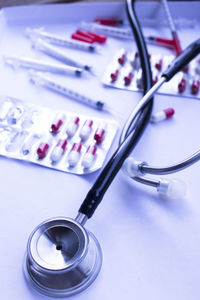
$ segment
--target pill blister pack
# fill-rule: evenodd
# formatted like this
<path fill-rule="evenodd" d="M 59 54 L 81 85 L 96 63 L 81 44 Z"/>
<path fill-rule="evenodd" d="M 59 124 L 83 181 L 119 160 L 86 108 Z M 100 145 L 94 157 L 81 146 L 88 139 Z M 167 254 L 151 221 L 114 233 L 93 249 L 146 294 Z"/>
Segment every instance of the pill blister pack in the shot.
<path fill-rule="evenodd" d="M 116 52 L 113 60 L 107 67 L 104 73 L 102 80 L 103 84 L 116 88 L 129 90 L 134 91 L 139 91 L 143 88 L 142 75 L 142 71 L 140 63 L 140 59 L 138 53 L 134 51 L 133 52 L 127 51 L 123 48 Z M 166 83 L 159 89 L 158 93 L 170 95 L 181 95 L 185 97 L 190 97 L 200 99 L 200 95 L 199 91 L 200 87 L 200 59 L 196 58 L 182 71 L 176 74 L 172 79 L 172 80 Z M 158 81 L 162 74 L 169 66 L 176 56 L 172 55 L 149 55 L 150 62 L 152 71 L 153 83 L 155 83 Z"/>
<path fill-rule="evenodd" d="M 76 174 L 84 174 L 93 172 L 102 167 L 103 162 L 115 136 L 117 129 L 117 123 L 109 119 L 93 118 L 83 115 L 71 112 L 57 111 L 41 107 L 37 107 L 20 100 L 8 97 L 0 97 L 0 155 L 30 162 L 54 169 Z"/>

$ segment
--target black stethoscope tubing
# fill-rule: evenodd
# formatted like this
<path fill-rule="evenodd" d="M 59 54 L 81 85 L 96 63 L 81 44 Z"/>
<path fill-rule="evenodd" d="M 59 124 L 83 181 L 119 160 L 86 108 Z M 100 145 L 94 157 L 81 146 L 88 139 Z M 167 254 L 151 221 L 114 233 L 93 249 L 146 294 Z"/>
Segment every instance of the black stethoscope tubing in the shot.
<path fill-rule="evenodd" d="M 130 127 L 125 138 L 125 139 L 119 146 L 106 165 L 98 177 L 96 181 L 92 187 L 89 191 L 79 210 L 79 213 L 86 215 L 88 219 L 92 216 L 95 210 L 100 203 L 104 195 L 117 173 L 120 169 L 124 161 L 128 156 L 134 148 L 142 135 L 149 121 L 151 115 L 153 103 L 153 97 L 146 106 L 142 108 L 138 114 L 137 119 L 132 130 Z M 134 34 L 140 57 L 141 63 L 141 67 L 143 72 L 143 76 L 144 94 L 151 88 L 152 84 L 152 77 L 148 54 L 145 41 L 142 32 L 141 27 L 137 18 L 134 8 L 134 0 L 126 0 L 126 7 L 130 24 Z"/>

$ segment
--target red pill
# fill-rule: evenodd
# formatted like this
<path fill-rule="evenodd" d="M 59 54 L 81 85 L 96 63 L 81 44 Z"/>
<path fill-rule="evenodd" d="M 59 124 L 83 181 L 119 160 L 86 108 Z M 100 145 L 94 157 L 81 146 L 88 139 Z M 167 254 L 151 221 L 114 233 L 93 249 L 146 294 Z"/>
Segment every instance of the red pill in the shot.
<path fill-rule="evenodd" d="M 68 157 L 68 162 L 71 167 L 74 167 L 78 162 L 80 158 L 80 154 L 82 146 L 82 145 L 78 143 L 74 143 Z"/>
<path fill-rule="evenodd" d="M 162 67 L 162 59 L 160 59 L 157 63 L 156 61 L 155 68 L 160 71 L 161 71 Z"/>
<path fill-rule="evenodd" d="M 124 65 L 126 58 L 126 54 L 122 54 L 118 59 L 118 61 L 120 65 Z"/>
<path fill-rule="evenodd" d="M 186 87 L 186 81 L 183 77 L 180 82 L 178 84 L 178 89 L 179 93 L 183 93 L 185 91 Z"/>
<path fill-rule="evenodd" d="M 191 94 L 195 95 L 198 94 L 199 90 L 199 86 L 200 84 L 199 80 L 193 80 L 191 87 Z"/>
<path fill-rule="evenodd" d="M 151 122 L 154 123 L 161 122 L 159 121 L 165 120 L 170 118 L 174 115 L 175 111 L 173 108 L 166 108 L 168 109 L 164 109 L 163 111 L 158 112 L 151 117 Z"/>
<path fill-rule="evenodd" d="M 74 118 L 68 123 L 66 131 L 67 135 L 70 137 L 74 136 L 74 135 L 76 132 L 78 128 L 79 122 L 80 121 L 79 117 L 76 117 Z"/>
<path fill-rule="evenodd" d="M 125 85 L 129 85 L 130 84 L 133 77 L 133 73 L 132 72 L 128 72 L 130 73 L 126 76 L 124 78 Z"/>
<path fill-rule="evenodd" d="M 49 147 L 49 144 L 47 143 L 42 142 L 37 149 L 38 158 L 41 159 L 43 159 L 46 155 L 48 151 Z"/>
<path fill-rule="evenodd" d="M 56 145 L 51 154 L 51 159 L 53 163 L 54 161 L 54 163 L 59 161 L 64 153 L 67 145 L 67 140 L 65 139 L 59 139 Z"/>
<path fill-rule="evenodd" d="M 80 131 L 79 135 L 82 141 L 85 141 L 89 136 L 91 132 L 92 124 L 93 126 L 93 121 L 91 120 L 86 120 L 83 126 Z"/>
<path fill-rule="evenodd" d="M 94 135 L 94 139 L 96 140 L 97 144 L 100 144 L 102 141 L 104 137 L 105 131 L 103 128 L 97 128 L 97 129 Z"/>
<path fill-rule="evenodd" d="M 92 146 L 90 146 L 88 147 L 86 152 L 82 160 L 82 166 L 85 168 L 90 168 L 94 159 L 97 149 L 98 148 L 94 145 Z"/>
<path fill-rule="evenodd" d="M 61 117 L 57 117 L 53 122 L 51 125 L 51 132 L 55 134 L 56 133 L 57 133 L 63 124 L 65 120 L 65 116 L 59 116 Z"/>
<path fill-rule="evenodd" d="M 116 72 L 111 73 L 110 77 L 111 77 L 112 82 L 115 82 L 117 79 L 119 74 L 119 70 L 114 71 Z"/>

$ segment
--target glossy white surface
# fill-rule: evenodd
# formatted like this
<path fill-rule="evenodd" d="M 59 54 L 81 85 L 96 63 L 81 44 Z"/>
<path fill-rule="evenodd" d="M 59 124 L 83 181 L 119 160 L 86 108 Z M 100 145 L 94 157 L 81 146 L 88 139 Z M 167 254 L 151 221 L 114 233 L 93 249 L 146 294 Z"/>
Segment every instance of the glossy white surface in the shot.
<path fill-rule="evenodd" d="M 93 218 L 86 223 L 86 228 L 93 232 L 99 241 L 103 250 L 103 266 L 98 278 L 87 290 L 73 298 L 77 300 L 111 299 L 164 300 L 199 300 L 200 292 L 200 212 L 199 189 L 199 162 L 186 170 L 174 175 L 188 183 L 188 194 L 185 199 L 173 200 L 164 200 L 159 198 L 157 192 L 132 181 L 120 171 L 105 195 Z M 40 300 L 48 298 L 40 295 L 28 287 L 23 277 L 22 266 L 27 240 L 31 231 L 45 219 L 58 216 L 75 217 L 81 203 L 100 172 L 84 176 L 77 176 L 1 157 L 0 162 L 1 201 L 0 236 L 0 275 L 1 299 L 14 300 Z M 125 16 L 125 8 L 123 3 L 110 4 L 102 3 L 88 4 L 67 4 L 39 6 L 16 7 L 0 10 L 0 58 L 4 55 L 24 55 L 42 59 L 47 57 L 34 51 L 30 46 L 30 42 L 25 36 L 26 26 L 43 27 L 56 33 L 69 34 L 76 30 L 80 21 L 90 21 L 99 16 Z M 146 161 L 153 165 L 163 166 L 174 163 L 183 159 L 199 149 L 200 102 L 196 100 L 156 94 L 154 110 L 158 111 L 172 106 L 176 112 L 172 119 L 148 126 L 140 142 L 134 150 L 134 155 L 137 160 Z M 79 51 L 65 50 L 70 54 L 93 66 L 98 76 L 96 77 L 86 74 L 83 79 L 55 75 L 59 80 L 80 92 L 87 92 L 88 96 L 98 97 L 113 107 L 116 112 L 112 117 L 118 121 L 121 128 L 133 107 L 141 97 L 139 93 L 103 87 L 100 80 L 107 63 L 111 60 L 114 51 L 124 46 L 135 48 L 135 43 L 109 38 L 107 43 L 102 49 L 102 54 L 90 54 Z M 14 71 L 0 61 L 0 94 L 14 97 L 40 105 L 61 110 L 70 110 L 102 117 L 101 113 L 40 87 L 36 88 L 29 80 L 26 70 L 20 69 Z M 198 17 L 200 3 L 173 3 L 173 13 L 191 19 Z M 159 2 L 138 4 L 139 15 L 143 17 L 151 16 L 153 18 L 164 13 Z M 194 28 L 180 28 L 179 33 L 183 48 L 191 42 L 199 37 L 199 24 Z M 170 37 L 169 29 L 165 27 L 148 28 L 144 27 L 144 33 Z M 116 149 L 120 132 L 119 132 L 108 155 L 107 160 Z M 151 46 L 150 51 L 170 53 L 170 50 Z M 109 114 L 102 115 L 111 118 Z"/>

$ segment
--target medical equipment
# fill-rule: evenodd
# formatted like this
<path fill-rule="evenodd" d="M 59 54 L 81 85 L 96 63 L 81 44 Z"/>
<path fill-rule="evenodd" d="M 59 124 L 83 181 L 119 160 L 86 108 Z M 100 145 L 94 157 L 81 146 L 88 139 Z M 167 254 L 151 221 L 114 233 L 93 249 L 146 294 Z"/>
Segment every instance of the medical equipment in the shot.
<path fill-rule="evenodd" d="M 121 28 L 98 24 L 99 23 L 93 23 L 81 22 L 80 28 L 87 30 L 91 30 L 95 32 L 97 32 L 101 34 L 105 34 L 106 36 L 110 36 L 123 39 L 133 39 L 133 35 L 132 31 L 128 28 Z"/>
<path fill-rule="evenodd" d="M 144 69 L 143 77 L 144 81 L 144 92 L 148 91 L 138 104 L 129 118 L 123 130 L 120 145 L 98 177 L 94 185 L 90 190 L 80 208 L 77 216 L 75 220 L 67 218 L 55 218 L 41 223 L 32 233 L 28 241 L 27 250 L 24 262 L 24 269 L 27 280 L 30 284 L 41 292 L 50 296 L 62 297 L 73 295 L 81 291 L 87 287 L 94 281 L 100 270 L 102 259 L 102 254 L 99 244 L 93 235 L 85 230 L 84 226 L 89 217 L 90 219 L 100 203 L 106 191 L 127 157 L 133 149 L 140 137 L 150 118 L 152 107 L 152 97 L 164 82 L 168 81 L 190 61 L 195 56 L 200 52 L 200 40 L 193 43 L 182 53 L 175 60 L 166 72 L 164 72 L 160 80 L 150 89 L 151 78 L 150 67 L 144 41 L 132 10 L 133 3 L 129 0 L 127 0 L 127 8 L 130 20 L 136 35 L 136 39 L 139 48 L 142 68 Z M 159 188 L 162 192 L 168 190 L 169 186 L 163 181 Z"/>
<path fill-rule="evenodd" d="M 150 120 L 150 122 L 155 123 L 171 118 L 174 114 L 175 113 L 174 109 L 170 107 L 170 108 L 165 109 L 154 114 L 152 116 Z"/>
<path fill-rule="evenodd" d="M 29 73 L 30 79 L 31 81 L 37 85 L 43 86 L 60 93 L 64 95 L 81 103 L 96 109 L 100 111 L 105 111 L 112 112 L 112 109 L 105 103 L 101 101 L 92 99 L 68 88 L 50 79 L 48 75 L 43 74 L 39 72 L 35 72 L 31 70 Z"/>
<path fill-rule="evenodd" d="M 87 34 L 81 34 L 76 32 L 72 34 L 71 37 L 72 39 L 88 43 L 89 44 L 93 44 L 95 42 L 93 38 L 88 36 L 85 35 Z"/>
<path fill-rule="evenodd" d="M 107 38 L 106 36 L 100 35 L 96 33 L 89 31 L 85 32 L 87 31 L 83 31 L 79 29 L 75 31 L 75 33 L 71 35 L 72 40 L 73 39 L 82 40 L 82 38 L 86 38 L 86 40 L 83 39 L 83 41 L 87 42 L 87 39 L 89 39 L 89 43 L 92 44 L 96 42 L 97 43 L 104 44 L 106 42 Z"/>
<path fill-rule="evenodd" d="M 170 28 L 171 31 L 173 44 L 176 52 L 176 55 L 179 55 L 182 51 L 181 45 L 179 40 L 178 36 L 173 19 L 168 5 L 167 0 L 161 0 L 166 13 Z"/>
<path fill-rule="evenodd" d="M 72 295 L 84 289 L 93 282 L 100 270 L 102 258 L 100 247 L 94 236 L 83 228 L 88 218 L 90 218 L 101 201 L 104 194 L 122 163 L 126 158 L 127 155 L 123 148 L 131 147 L 130 145 L 132 134 L 123 137 L 124 141 L 103 170 L 96 182 L 87 195 L 79 210 L 79 212 L 75 220 L 64 218 L 48 220 L 37 227 L 30 236 L 28 243 L 25 263 L 24 267 L 26 276 L 31 284 L 41 292 L 51 296 L 67 296 Z M 200 51 L 200 39 L 190 46 L 179 56 L 165 73 L 157 84 L 154 85 L 140 101 L 133 112 L 130 117 L 131 122 L 127 123 L 128 125 L 124 132 L 128 132 L 130 125 L 138 114 L 148 103 L 154 94 L 164 82 L 169 80 Z M 174 186 L 165 181 L 159 181 L 159 184 L 155 185 L 161 193 L 169 193 L 174 192 Z M 147 166 L 140 164 L 144 170 L 148 170 Z M 129 166 L 126 162 L 126 171 L 129 172 Z M 119 155 L 121 163 L 116 163 Z"/>
<path fill-rule="evenodd" d="M 95 45 L 93 45 L 78 41 L 75 41 L 69 38 L 69 39 L 61 37 L 51 33 L 44 31 L 42 28 L 36 29 L 27 28 L 26 31 L 27 36 L 28 36 L 32 39 L 37 38 L 41 38 L 46 41 L 52 44 L 59 46 L 67 47 L 79 50 L 82 50 L 90 52 L 98 52 L 99 50 L 99 46 Z"/>
<path fill-rule="evenodd" d="M 79 68 L 84 69 L 91 72 L 91 66 L 86 65 L 79 62 L 69 57 L 62 51 L 59 50 L 61 49 L 58 49 L 40 38 L 35 39 L 35 38 L 32 39 L 33 47 L 36 49 L 43 52 L 48 55 L 68 65 L 70 65 Z"/>
<path fill-rule="evenodd" d="M 56 170 L 67 172 L 74 174 L 87 174 L 93 172 L 102 167 L 103 162 L 112 143 L 117 130 L 117 122 L 104 118 L 98 118 L 68 111 L 57 111 L 29 104 L 23 101 L 9 97 L 0 97 L 0 155 L 10 158 L 29 162 Z"/>
<path fill-rule="evenodd" d="M 141 18 L 140 20 L 140 24 L 143 26 L 153 27 L 162 26 L 168 26 L 169 24 L 168 20 L 162 19 L 164 18 L 158 20 L 151 18 Z M 112 26 L 116 26 L 127 25 L 125 21 L 121 19 L 102 19 L 98 18 L 93 21 L 102 25 Z M 196 19 L 190 20 L 179 18 L 178 18 L 174 20 L 174 24 L 179 27 L 194 27 L 196 24 Z"/>
<path fill-rule="evenodd" d="M 129 51 L 123 48 L 118 50 L 117 50 L 113 57 L 112 61 L 109 62 L 102 77 L 102 82 L 106 85 L 115 88 L 134 91 L 139 91 L 143 89 L 142 71 L 139 54 L 137 51 Z M 175 75 L 173 82 L 169 82 L 166 86 L 162 86 L 158 91 L 160 94 L 173 95 L 177 96 L 181 94 L 184 98 L 185 97 L 200 99 L 199 86 L 199 77 L 200 71 L 199 64 L 199 58 L 192 61 L 180 72 Z M 152 75 L 154 84 L 158 81 L 162 74 L 162 71 L 166 69 L 171 63 L 176 55 L 167 55 L 153 54 L 149 53 L 149 58 L 151 66 Z"/>
<path fill-rule="evenodd" d="M 177 31 L 175 27 L 175 24 L 171 15 L 171 12 L 170 12 L 167 0 L 162 0 L 162 3 L 167 16 L 168 23 L 171 31 L 172 37 L 172 39 L 168 39 L 159 37 L 156 37 L 152 36 L 146 37 L 146 41 L 149 42 L 166 47 L 174 49 L 176 53 L 176 55 L 179 55 L 182 51 L 181 45 L 178 36 Z"/>
<path fill-rule="evenodd" d="M 57 73 L 62 74 L 78 76 L 78 77 L 82 75 L 83 70 L 84 69 L 71 66 L 59 64 L 52 64 L 51 62 L 47 62 L 38 60 L 35 59 L 22 56 L 18 57 L 14 56 L 8 56 L 4 57 L 5 64 L 6 63 L 14 68 L 21 67 L 32 69 L 40 70 L 41 71 Z"/>

